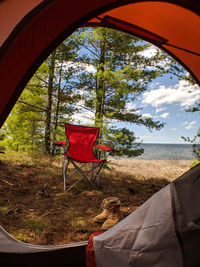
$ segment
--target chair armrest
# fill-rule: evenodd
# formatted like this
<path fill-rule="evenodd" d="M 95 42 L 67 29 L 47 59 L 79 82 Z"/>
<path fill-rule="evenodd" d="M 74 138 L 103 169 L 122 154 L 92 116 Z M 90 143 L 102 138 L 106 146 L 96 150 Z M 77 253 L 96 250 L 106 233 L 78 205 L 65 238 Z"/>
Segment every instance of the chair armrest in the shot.
<path fill-rule="evenodd" d="M 112 151 L 119 152 L 119 150 L 115 149 L 102 145 L 95 145 L 97 144 L 93 145 L 98 148 L 102 149 L 106 151 Z"/>
<path fill-rule="evenodd" d="M 68 142 L 64 141 L 58 141 L 60 142 L 55 142 L 52 144 L 56 146 L 60 146 L 65 147 L 63 146 L 68 145 Z"/>

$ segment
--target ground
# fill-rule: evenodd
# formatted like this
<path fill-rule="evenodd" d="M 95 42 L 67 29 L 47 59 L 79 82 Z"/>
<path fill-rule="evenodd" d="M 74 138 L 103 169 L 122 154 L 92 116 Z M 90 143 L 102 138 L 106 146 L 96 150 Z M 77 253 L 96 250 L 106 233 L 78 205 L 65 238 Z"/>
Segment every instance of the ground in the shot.
<path fill-rule="evenodd" d="M 16 238 L 25 242 L 36 244 L 61 244 L 87 240 L 91 233 L 101 231 L 101 226 L 92 221 L 94 217 L 101 212 L 100 206 L 103 199 L 107 197 L 114 196 L 119 198 L 121 202 L 121 211 L 125 217 L 136 209 L 156 192 L 163 187 L 189 169 L 191 162 L 187 161 L 145 161 L 129 159 L 110 159 L 108 165 L 110 167 L 103 170 L 100 178 L 102 187 L 101 190 L 91 190 L 90 185 L 86 183 L 82 183 L 77 186 L 75 190 L 68 192 L 63 191 L 63 181 L 61 167 L 61 157 L 28 156 L 24 153 L 6 152 L 6 155 L 1 154 L 0 159 L 0 224 L 12 235 Z"/>

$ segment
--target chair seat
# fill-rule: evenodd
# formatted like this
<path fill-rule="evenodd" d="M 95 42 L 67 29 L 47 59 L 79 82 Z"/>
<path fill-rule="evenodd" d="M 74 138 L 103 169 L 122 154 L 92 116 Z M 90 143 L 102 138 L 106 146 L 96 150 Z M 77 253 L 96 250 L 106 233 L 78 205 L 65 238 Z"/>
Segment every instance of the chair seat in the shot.
<path fill-rule="evenodd" d="M 94 157 L 95 158 L 89 159 L 84 159 L 78 158 L 80 159 L 72 157 L 71 158 L 71 159 L 78 162 L 87 163 L 97 162 L 98 163 L 105 161 L 107 161 L 105 159 L 99 160 Z M 63 154 L 66 156 L 67 159 L 68 157 L 67 153 Z"/>
<path fill-rule="evenodd" d="M 66 180 L 70 181 L 67 191 L 70 191 L 84 179 L 85 181 L 89 183 L 92 188 L 96 189 L 100 189 L 99 175 L 110 152 L 118 150 L 102 145 L 95 144 L 99 134 L 100 128 L 96 127 L 91 127 L 75 125 L 70 124 L 66 122 L 65 127 L 67 140 L 55 142 L 54 145 L 62 147 L 64 149 L 63 158 L 63 170 L 64 186 L 64 190 L 66 190 Z M 106 151 L 107 155 L 104 152 L 104 159 L 96 159 L 94 147 Z M 69 171 L 69 164 L 73 165 L 74 170 Z M 65 163 L 66 158 L 67 162 Z M 95 164 L 88 164 L 93 163 Z"/>

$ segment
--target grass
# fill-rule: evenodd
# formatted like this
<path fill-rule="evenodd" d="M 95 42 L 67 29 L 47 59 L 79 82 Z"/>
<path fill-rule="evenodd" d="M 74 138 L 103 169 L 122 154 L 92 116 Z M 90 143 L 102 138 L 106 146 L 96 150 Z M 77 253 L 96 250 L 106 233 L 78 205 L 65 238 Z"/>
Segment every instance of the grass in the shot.
<path fill-rule="evenodd" d="M 6 154 L 0 154 L 0 223 L 7 231 L 21 241 L 36 244 L 60 244 L 87 240 L 91 233 L 101 231 L 101 226 L 94 223 L 93 219 L 97 214 L 101 212 L 100 206 L 103 199 L 110 196 L 118 197 L 121 201 L 121 209 L 124 215 L 127 216 L 156 192 L 189 169 L 191 164 L 189 161 L 147 161 L 128 159 L 110 159 L 108 164 L 109 168 L 102 171 L 100 179 L 102 186 L 102 191 L 91 190 L 90 185 L 86 183 L 81 183 L 75 190 L 68 192 L 63 192 L 63 182 L 61 166 L 61 158 L 57 157 L 40 156 L 32 156 L 22 153 L 7 151 Z M 47 195 L 40 195 L 39 193 L 42 189 L 46 189 Z"/>

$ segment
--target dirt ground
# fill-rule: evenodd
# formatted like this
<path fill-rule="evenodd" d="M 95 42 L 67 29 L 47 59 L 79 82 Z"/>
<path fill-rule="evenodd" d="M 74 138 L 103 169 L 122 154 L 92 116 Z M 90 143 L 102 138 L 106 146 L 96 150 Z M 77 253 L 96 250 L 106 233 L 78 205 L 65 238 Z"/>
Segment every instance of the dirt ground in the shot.
<path fill-rule="evenodd" d="M 91 190 L 90 185 L 84 182 L 79 184 L 74 191 L 67 192 L 63 190 L 63 181 L 61 169 L 60 158 L 45 157 L 33 158 L 26 156 L 15 158 L 17 156 L 10 157 L 2 155 L 0 159 L 0 224 L 12 235 L 16 238 L 22 241 L 34 244 L 61 244 L 87 240 L 91 233 L 101 231 L 101 226 L 96 224 L 92 219 L 101 212 L 100 205 L 103 199 L 107 197 L 114 196 L 119 198 L 121 202 L 121 210 L 124 216 L 128 215 L 160 189 L 166 185 L 172 180 L 188 170 L 191 162 L 171 162 L 165 163 L 165 168 L 172 164 L 166 171 L 167 173 L 166 179 L 160 173 L 159 168 L 163 170 L 164 168 L 159 166 L 165 162 L 153 162 L 129 160 L 111 159 L 109 164 L 110 168 L 102 171 L 100 178 L 102 187 L 101 190 Z M 156 173 L 155 165 L 158 169 Z M 174 167 L 176 170 L 174 174 Z"/>

